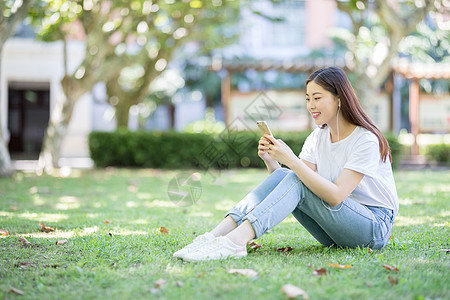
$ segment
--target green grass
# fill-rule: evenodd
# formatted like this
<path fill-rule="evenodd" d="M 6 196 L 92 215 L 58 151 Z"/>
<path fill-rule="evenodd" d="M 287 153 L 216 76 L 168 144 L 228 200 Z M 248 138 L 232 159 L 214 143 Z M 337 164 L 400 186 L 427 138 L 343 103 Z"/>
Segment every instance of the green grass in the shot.
<path fill-rule="evenodd" d="M 369 253 L 368 249 L 339 249 L 322 247 L 291 216 L 257 241 L 262 247 L 242 259 L 196 263 L 184 263 L 171 257 L 174 252 L 220 221 L 230 208 L 267 175 L 263 170 L 226 171 L 216 175 L 218 179 L 213 183 L 210 176 L 202 174 L 202 194 L 199 202 L 187 207 L 180 207 L 171 202 L 167 195 L 168 183 L 178 171 L 119 169 L 75 171 L 69 177 L 41 176 L 19 173 L 10 179 L 0 179 L 0 228 L 10 231 L 9 235 L 0 238 L 0 299 L 216 299 L 285 299 L 280 290 L 283 285 L 290 283 L 304 289 L 311 299 L 450 299 L 450 255 L 440 250 L 449 249 L 450 189 L 449 171 L 399 171 L 395 172 L 401 207 L 392 233 L 393 237 L 385 249 Z M 231 269 L 252 269 L 258 272 L 257 279 L 227 273 Z M 56 228 L 55 232 L 47 233 L 39 231 L 39 222 Z M 327 263 L 351 264 L 351 269 L 337 269 L 329 267 Z M 329 275 L 320 277 L 313 276 L 313 270 L 326 267 Z M 273 248 L 290 246 L 295 249 L 287 253 L 276 252 Z M 151 292 L 159 278 L 166 280 L 161 289 Z M 24 292 L 23 297 L 9 292 L 12 286 Z M 383 264 L 398 267 L 399 273 L 383 268 Z M 32 245 L 27 247 L 19 241 L 19 237 L 25 237 Z M 67 244 L 55 245 L 57 240 L 68 239 Z M 388 278 L 398 279 L 398 284 L 390 285 Z M 169 230 L 168 234 L 160 233 L 161 225 Z M 25 267 L 20 266 L 25 262 L 33 264 Z"/>

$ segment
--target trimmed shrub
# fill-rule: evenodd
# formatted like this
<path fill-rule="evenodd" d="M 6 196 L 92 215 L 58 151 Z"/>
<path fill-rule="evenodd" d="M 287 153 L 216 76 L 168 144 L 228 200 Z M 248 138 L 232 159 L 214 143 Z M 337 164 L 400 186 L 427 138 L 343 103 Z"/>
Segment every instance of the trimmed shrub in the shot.
<path fill-rule="evenodd" d="M 427 155 L 434 161 L 441 163 L 445 163 L 450 166 L 450 144 L 447 144 L 443 143 L 441 144 L 437 144 L 428 146 L 427 149 Z"/>
<path fill-rule="evenodd" d="M 190 133 L 183 133 L 171 131 L 164 132 L 148 131 L 135 131 L 119 130 L 114 132 L 104 132 L 92 131 L 89 136 L 89 146 L 92 159 L 97 167 L 115 166 L 126 167 L 139 167 L 177 169 L 199 168 L 204 169 L 221 169 L 245 167 L 264 167 L 264 162 L 257 156 L 257 147 L 260 137 L 259 133 L 247 131 L 229 131 L 225 130 L 220 134 Z M 286 142 L 296 154 L 300 153 L 303 144 L 310 132 L 279 132 L 276 136 Z M 400 145 L 396 137 L 388 134 L 387 138 L 391 148 L 394 166 L 400 152 Z"/>

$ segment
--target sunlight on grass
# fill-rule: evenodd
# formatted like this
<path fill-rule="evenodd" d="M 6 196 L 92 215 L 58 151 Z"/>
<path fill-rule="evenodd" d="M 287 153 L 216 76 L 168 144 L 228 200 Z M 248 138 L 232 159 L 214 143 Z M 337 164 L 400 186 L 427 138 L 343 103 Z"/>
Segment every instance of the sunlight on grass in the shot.
<path fill-rule="evenodd" d="M 199 217 L 213 217 L 213 213 L 211 212 L 194 212 L 190 215 L 192 216 Z"/>
<path fill-rule="evenodd" d="M 418 225 L 422 224 L 431 223 L 435 222 L 435 218 L 427 216 L 415 217 L 415 218 L 398 215 L 397 215 L 395 220 L 395 224 L 398 226 L 403 226 Z"/>
<path fill-rule="evenodd" d="M 69 216 L 65 214 L 61 214 L 41 213 L 23 213 L 18 215 L 21 218 L 38 221 L 45 222 L 58 222 L 64 220 L 68 220 Z"/>
<path fill-rule="evenodd" d="M 161 208 L 165 207 L 172 208 L 176 207 L 176 205 L 169 201 L 153 200 L 155 201 L 147 201 L 143 203 L 143 206 L 149 208 L 159 207 Z"/>
<path fill-rule="evenodd" d="M 132 224 L 148 224 L 148 221 L 143 219 L 139 219 L 135 220 L 129 222 Z"/>
<path fill-rule="evenodd" d="M 228 199 L 224 199 L 226 200 L 218 201 L 214 206 L 216 210 L 223 211 L 229 211 L 235 204 L 236 206 L 237 201 L 235 201 Z"/>
<path fill-rule="evenodd" d="M 63 196 L 59 198 L 60 203 L 55 204 L 55 209 L 60 210 L 66 210 L 75 209 L 80 207 L 80 202 L 79 198 L 71 196 Z"/>
<path fill-rule="evenodd" d="M 136 196 L 137 199 L 144 200 L 152 199 L 152 195 L 149 193 L 137 193 Z"/>

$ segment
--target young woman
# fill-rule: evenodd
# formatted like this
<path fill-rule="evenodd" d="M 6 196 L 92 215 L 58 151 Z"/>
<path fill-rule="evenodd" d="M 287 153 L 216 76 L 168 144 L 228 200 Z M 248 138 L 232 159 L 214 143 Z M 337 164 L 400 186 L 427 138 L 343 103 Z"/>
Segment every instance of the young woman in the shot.
<path fill-rule="evenodd" d="M 306 82 L 306 94 L 307 108 L 318 128 L 313 131 L 304 143 L 301 153 L 298 157 L 284 142 L 269 135 L 264 135 L 259 141 L 258 154 L 264 161 L 270 174 L 264 181 L 229 211 L 221 223 L 211 231 L 197 237 L 193 243 L 174 253 L 174 257 L 181 258 L 186 261 L 200 261 L 242 257 L 247 255 L 246 245 L 251 240 L 259 237 L 291 214 L 323 245 L 354 248 L 358 247 L 383 248 L 389 240 L 394 218 L 398 211 L 398 199 L 391 166 L 391 157 L 389 145 L 380 131 L 363 110 L 344 71 L 336 67 L 329 67 L 313 72 Z M 281 168 L 280 163 L 290 168 Z"/>

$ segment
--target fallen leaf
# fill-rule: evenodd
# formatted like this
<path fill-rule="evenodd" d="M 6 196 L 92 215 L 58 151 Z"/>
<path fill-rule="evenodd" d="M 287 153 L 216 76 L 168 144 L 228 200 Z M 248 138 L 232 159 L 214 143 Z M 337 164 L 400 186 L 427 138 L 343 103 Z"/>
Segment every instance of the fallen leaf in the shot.
<path fill-rule="evenodd" d="M 328 274 L 327 270 L 325 269 L 327 268 L 320 268 L 322 269 L 317 269 L 313 271 L 313 275 L 316 276 L 320 277 L 323 276 L 327 276 Z"/>
<path fill-rule="evenodd" d="M 1 229 L 0 230 L 0 235 L 4 236 L 9 235 L 9 231 L 8 231 Z"/>
<path fill-rule="evenodd" d="M 128 191 L 132 193 L 136 193 L 138 190 L 138 188 L 137 187 L 133 185 L 129 185 L 128 187 Z"/>
<path fill-rule="evenodd" d="M 254 278 L 258 276 L 258 274 L 255 270 L 249 269 L 232 269 L 228 270 L 228 273 L 233 274 L 237 274 L 246 276 L 252 278 Z"/>
<path fill-rule="evenodd" d="M 32 266 L 34 266 L 34 264 L 30 262 L 20 262 L 20 267 L 22 268 L 26 268 Z"/>
<path fill-rule="evenodd" d="M 292 247 L 284 247 L 280 248 L 276 247 L 275 250 L 279 252 L 283 252 L 284 253 L 292 251 L 294 248 Z"/>
<path fill-rule="evenodd" d="M 30 194 L 36 194 L 38 192 L 38 188 L 35 186 L 34 186 L 30 188 L 29 191 Z"/>
<path fill-rule="evenodd" d="M 165 280 L 161 278 L 159 279 L 155 282 L 155 287 L 159 289 L 161 289 L 165 283 Z"/>
<path fill-rule="evenodd" d="M 388 280 L 391 286 L 397 285 L 399 282 L 398 278 L 394 278 L 390 276 L 388 276 Z"/>
<path fill-rule="evenodd" d="M 13 287 L 10 287 L 10 288 L 9 292 L 12 293 L 18 294 L 19 295 L 23 295 L 23 292 L 20 290 Z"/>
<path fill-rule="evenodd" d="M 281 290 L 282 293 L 286 294 L 286 297 L 290 299 L 295 298 L 301 295 L 305 300 L 309 299 L 309 295 L 302 289 L 298 287 L 291 284 L 287 284 L 283 286 Z"/>
<path fill-rule="evenodd" d="M 61 245 L 66 243 L 69 241 L 66 239 L 62 240 L 60 240 L 56 242 L 56 245 Z"/>
<path fill-rule="evenodd" d="M 176 284 L 178 288 L 179 287 L 184 287 L 184 286 L 183 282 L 179 281 L 178 280 Z"/>
<path fill-rule="evenodd" d="M 26 238 L 22 237 L 18 239 L 20 240 L 19 241 L 23 243 L 24 245 L 29 244 L 31 244 Z"/>
<path fill-rule="evenodd" d="M 112 223 L 110 220 L 106 219 L 104 221 L 105 224 L 109 224 Z"/>
<path fill-rule="evenodd" d="M 336 263 L 337 264 L 328 263 L 328 266 L 335 268 L 341 269 L 345 269 L 352 268 L 352 266 L 350 265 L 343 265 Z"/>
<path fill-rule="evenodd" d="M 45 226 L 44 223 L 39 223 L 40 228 L 39 229 L 44 232 L 48 232 L 55 231 L 55 228 L 49 227 L 50 226 Z"/>
<path fill-rule="evenodd" d="M 392 266 L 385 264 L 384 263 L 383 267 L 388 270 L 395 272 L 399 272 L 399 269 L 393 266 Z"/>
<path fill-rule="evenodd" d="M 263 247 L 255 242 L 250 242 L 252 243 L 248 244 L 248 248 L 254 250 L 261 248 L 261 247 Z"/>
<path fill-rule="evenodd" d="M 163 226 L 161 226 L 160 231 L 162 234 L 168 234 L 169 233 L 168 229 Z"/>

